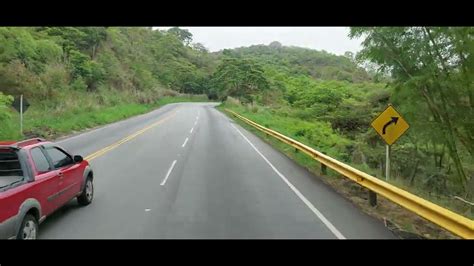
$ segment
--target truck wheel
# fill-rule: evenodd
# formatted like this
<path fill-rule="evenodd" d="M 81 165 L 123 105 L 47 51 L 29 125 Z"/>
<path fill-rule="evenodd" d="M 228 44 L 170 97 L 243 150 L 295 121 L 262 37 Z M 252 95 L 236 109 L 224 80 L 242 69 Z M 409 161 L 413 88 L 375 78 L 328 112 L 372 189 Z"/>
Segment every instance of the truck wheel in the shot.
<path fill-rule="evenodd" d="M 87 178 L 84 188 L 80 196 L 77 197 L 77 200 L 80 205 L 84 206 L 88 205 L 92 202 L 94 190 L 92 179 L 93 178 Z"/>
<path fill-rule="evenodd" d="M 27 214 L 23 220 L 19 231 L 17 237 L 17 239 L 25 240 L 26 239 L 35 239 L 37 238 L 38 230 L 38 223 L 33 215 L 29 214 Z"/>

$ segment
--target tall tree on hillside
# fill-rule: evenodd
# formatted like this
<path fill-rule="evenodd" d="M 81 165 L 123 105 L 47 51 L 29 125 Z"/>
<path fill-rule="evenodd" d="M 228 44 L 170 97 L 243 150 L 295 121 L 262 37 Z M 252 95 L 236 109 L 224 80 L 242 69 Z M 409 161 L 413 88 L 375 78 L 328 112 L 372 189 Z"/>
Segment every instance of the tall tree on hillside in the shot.
<path fill-rule="evenodd" d="M 213 75 L 213 81 L 222 96 L 231 96 L 240 98 L 241 100 L 252 101 L 252 95 L 257 92 L 265 90 L 269 88 L 269 84 L 266 78 L 265 79 L 263 68 L 258 64 L 252 60 L 248 59 L 232 58 L 225 58 L 219 66 Z"/>
<path fill-rule="evenodd" d="M 350 59 L 351 60 L 355 59 L 354 58 L 354 56 L 353 52 L 349 51 L 346 51 L 344 54 L 344 56 Z"/>
<path fill-rule="evenodd" d="M 271 48 L 278 49 L 283 47 L 281 43 L 277 41 L 274 41 L 270 43 L 269 46 Z"/>
<path fill-rule="evenodd" d="M 173 27 L 168 30 L 168 32 L 177 36 L 179 40 L 181 40 L 185 45 L 189 45 L 192 41 L 192 36 L 193 36 L 189 31 L 185 29 L 181 29 L 178 27 Z"/>
<path fill-rule="evenodd" d="M 90 55 L 92 60 L 94 60 L 96 56 L 97 50 L 101 42 L 105 40 L 107 36 L 107 32 L 105 27 L 83 27 L 82 26 L 81 31 L 85 33 L 83 44 L 84 42 L 85 46 L 83 48 L 90 51 Z"/>
<path fill-rule="evenodd" d="M 197 50 L 198 51 L 203 53 L 207 53 L 209 52 L 207 48 L 201 43 L 194 43 L 193 45 L 193 49 Z"/>
<path fill-rule="evenodd" d="M 421 99 L 428 108 L 438 130 L 442 132 L 442 136 L 459 177 L 459 181 L 463 186 L 469 198 L 474 192 L 474 188 L 468 188 L 468 182 L 471 177 L 467 176 L 463 168 L 459 150 L 461 146 L 473 157 L 474 153 L 474 124 L 471 119 L 474 115 L 474 60 L 473 56 L 474 46 L 474 27 L 427 27 L 363 28 L 351 27 L 350 38 L 364 37 L 363 48 L 358 55 L 358 59 L 367 59 L 381 66 L 381 71 L 390 71 L 397 89 L 395 93 L 408 90 L 412 92 L 412 97 Z"/>

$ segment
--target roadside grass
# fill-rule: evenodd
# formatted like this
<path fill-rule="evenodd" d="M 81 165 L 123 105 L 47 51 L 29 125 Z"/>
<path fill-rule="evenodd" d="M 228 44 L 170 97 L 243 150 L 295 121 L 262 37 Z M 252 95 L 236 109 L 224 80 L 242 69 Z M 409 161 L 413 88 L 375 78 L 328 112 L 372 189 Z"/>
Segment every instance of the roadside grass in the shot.
<path fill-rule="evenodd" d="M 303 167 L 317 176 L 321 177 L 322 181 L 329 185 L 337 192 L 341 194 L 366 213 L 384 222 L 391 230 L 398 231 L 405 237 L 414 237 L 410 234 L 436 239 L 458 239 L 459 237 L 405 209 L 379 195 L 377 197 L 378 203 L 376 207 L 371 207 L 368 202 L 368 190 L 355 183 L 336 172 L 328 168 L 326 176 L 321 174 L 321 164 L 303 153 L 295 151 L 293 147 L 261 132 L 225 111 L 225 108 L 232 110 L 266 127 L 270 128 L 326 153 L 330 156 L 334 158 L 349 164 L 354 167 L 367 172 L 373 175 L 377 170 L 366 171 L 366 166 L 347 163 L 342 156 L 333 155 L 335 151 L 330 149 L 331 145 L 319 146 L 314 145 L 314 141 L 312 141 L 300 136 L 295 136 L 291 129 L 299 124 L 292 118 L 277 117 L 276 115 L 263 114 L 249 110 L 246 107 L 232 104 L 223 104 L 217 107 L 217 108 L 230 117 L 237 123 L 277 149 Z M 460 206 L 453 206 L 453 201 L 445 200 L 434 200 L 418 190 L 418 195 L 428 199 L 442 206 L 448 205 L 450 209 L 455 209 Z M 404 189 L 407 188 L 399 181 L 395 180 L 391 183 Z M 341 139 L 332 139 L 335 140 L 341 141 Z"/>
<path fill-rule="evenodd" d="M 16 111 L 11 110 L 11 119 L 7 121 L 0 129 L 0 140 L 16 140 L 29 137 L 42 137 L 48 139 L 54 139 L 66 135 L 99 126 L 111 123 L 148 112 L 170 103 L 187 102 L 208 102 L 206 95 L 186 95 L 164 96 L 151 103 L 140 103 L 132 102 L 126 97 L 130 95 L 110 97 L 106 95 L 106 102 L 100 98 L 96 98 L 80 94 L 65 98 L 63 102 L 56 104 L 49 102 L 38 102 L 32 101 L 30 107 L 24 115 L 24 136 L 21 136 L 19 123 L 20 117 Z"/>
<path fill-rule="evenodd" d="M 185 95 L 183 96 L 176 96 L 174 97 L 168 96 L 160 98 L 156 103 L 159 106 L 161 106 L 172 103 L 185 102 L 209 102 L 209 101 L 206 95 Z"/>

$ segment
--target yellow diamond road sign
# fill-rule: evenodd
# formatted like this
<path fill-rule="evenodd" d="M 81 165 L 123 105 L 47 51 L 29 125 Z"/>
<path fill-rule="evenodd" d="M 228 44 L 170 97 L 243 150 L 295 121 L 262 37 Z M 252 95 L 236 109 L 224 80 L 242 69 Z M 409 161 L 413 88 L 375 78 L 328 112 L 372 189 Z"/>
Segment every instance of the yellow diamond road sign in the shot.
<path fill-rule="evenodd" d="M 392 145 L 400 136 L 402 136 L 409 127 L 408 123 L 402 117 L 390 104 L 377 118 L 372 121 L 371 125 L 382 138 L 388 145 Z"/>

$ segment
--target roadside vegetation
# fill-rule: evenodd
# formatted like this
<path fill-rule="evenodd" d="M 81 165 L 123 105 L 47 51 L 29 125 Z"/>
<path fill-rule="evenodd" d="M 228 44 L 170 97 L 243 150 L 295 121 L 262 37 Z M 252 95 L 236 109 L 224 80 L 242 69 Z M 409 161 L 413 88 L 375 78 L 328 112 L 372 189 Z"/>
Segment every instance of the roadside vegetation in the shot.
<path fill-rule="evenodd" d="M 38 136 L 49 138 L 104 124 L 149 111 L 166 103 L 193 100 L 206 101 L 207 97 L 200 95 L 206 92 L 205 82 L 212 69 L 211 56 L 201 44 L 191 44 L 192 36 L 189 32 L 176 28 L 165 31 L 154 31 L 150 28 L 74 27 L 1 27 L 0 35 L 0 139 L 18 139 L 23 137 Z M 13 98 L 21 94 L 32 104 L 24 116 L 24 136 L 20 136 L 18 113 L 9 107 Z"/>
<path fill-rule="evenodd" d="M 287 51 L 301 49 L 276 45 L 242 48 L 226 53 L 228 63 L 234 60 L 245 60 L 256 64 L 251 74 L 260 73 L 260 77 L 255 77 L 249 82 L 237 71 L 218 71 L 229 67 L 229 63 L 224 67 L 218 66 L 215 78 L 218 97 L 226 101 L 222 108 L 229 108 L 259 123 L 305 143 L 339 160 L 384 180 L 385 158 L 384 142 L 370 126 L 370 122 L 391 103 L 398 109 L 410 125 L 410 130 L 392 146 L 391 178 L 387 181 L 411 192 L 472 219 L 474 215 L 473 207 L 464 201 L 473 201 L 474 185 L 474 155 L 471 151 L 474 113 L 472 52 L 473 48 L 473 28 L 352 28 L 350 35 L 364 37 L 363 49 L 356 57 L 347 52 L 345 66 L 348 71 L 339 73 L 332 77 L 316 74 L 305 64 L 312 62 L 311 67 L 321 62 L 320 53 L 308 50 L 301 59 L 294 52 L 290 58 Z M 269 142 L 307 168 L 318 174 L 314 161 L 274 141 Z M 419 233 L 424 231 L 423 227 L 413 228 L 412 219 L 398 219 L 404 229 Z M 384 214 L 389 217 L 402 216 L 408 213 L 401 211 Z M 235 90 L 236 81 L 247 82 L 242 90 Z M 346 191 L 340 183 L 336 189 Z M 334 55 L 331 62 L 337 62 Z M 327 69 L 326 61 L 322 66 Z M 361 65 L 366 71 L 360 71 Z"/>
<path fill-rule="evenodd" d="M 83 108 L 84 105 L 80 105 L 76 108 L 69 108 L 65 110 L 48 110 L 48 106 L 31 106 L 28 110 L 28 115 L 24 115 L 24 137 L 42 137 L 48 139 L 53 139 L 76 132 L 125 119 L 134 116 L 146 113 L 169 103 L 184 102 L 203 102 L 207 101 L 207 95 L 198 95 L 176 94 L 170 93 L 176 96 L 165 96 L 161 97 L 153 103 L 143 104 L 131 102 L 126 99 L 117 102 L 113 105 L 107 105 L 103 106 L 99 105 L 92 98 L 89 103 L 83 99 L 88 108 Z M 5 121 L 1 132 L 3 136 L 2 139 L 6 139 L 13 140 L 23 138 L 20 135 L 19 114 L 12 112 L 9 121 Z M 49 111 L 49 115 L 44 114 Z"/>
<path fill-rule="evenodd" d="M 421 238 L 436 239 L 459 239 L 459 237 L 403 208 L 392 202 L 378 195 L 377 207 L 371 207 L 368 202 L 368 190 L 362 187 L 328 168 L 326 170 L 326 174 L 322 174 L 321 164 L 303 153 L 295 151 L 294 148 L 260 131 L 238 119 L 234 117 L 234 121 L 277 149 L 300 165 L 320 178 L 323 182 L 332 187 L 335 191 L 348 199 L 355 205 L 366 213 L 374 217 L 382 222 L 397 236 L 405 239 Z M 226 112 L 226 108 L 235 111 L 254 121 L 259 121 L 263 126 L 269 117 L 272 120 L 280 120 L 282 117 L 270 116 L 263 118 L 258 114 L 254 113 L 251 109 L 239 105 L 226 103 L 217 107 L 221 111 L 228 114 L 229 118 L 234 116 L 230 113 Z M 278 122 L 266 123 L 267 127 L 280 132 L 285 130 L 284 123 Z M 289 134 L 286 135 L 312 147 L 316 146 L 312 142 L 304 138 Z M 349 164 L 363 170 L 363 167 L 358 167 L 356 164 L 350 163 Z M 461 208 L 466 207 L 458 203 Z M 290 119 L 286 122 L 295 122 Z M 400 187 L 400 183 L 395 185 Z M 325 149 L 319 149 L 321 152 Z M 231 97 L 229 100 L 234 101 Z"/>

